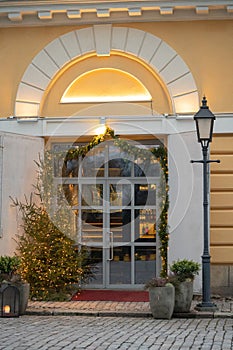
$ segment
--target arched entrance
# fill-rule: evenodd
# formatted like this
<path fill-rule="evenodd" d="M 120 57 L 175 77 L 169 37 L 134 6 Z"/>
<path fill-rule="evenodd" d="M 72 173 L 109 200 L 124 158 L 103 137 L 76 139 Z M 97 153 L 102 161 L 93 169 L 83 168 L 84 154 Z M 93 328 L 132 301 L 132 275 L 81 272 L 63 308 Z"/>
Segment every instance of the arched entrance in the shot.
<path fill-rule="evenodd" d="M 112 161 L 112 153 L 117 152 L 109 145 L 101 149 L 101 154 L 89 155 L 85 161 L 90 163 L 86 170 L 92 170 L 96 168 L 94 162 L 100 158 L 105 162 L 98 166 L 96 176 L 87 176 L 84 171 L 80 176 L 66 179 L 65 185 L 71 185 L 77 192 L 78 199 L 74 207 L 77 213 L 77 227 L 80 242 L 88 247 L 91 259 L 97 263 L 99 272 L 92 284 L 100 287 L 141 286 L 151 277 L 158 273 L 159 269 L 155 262 L 159 265 L 158 252 L 158 242 L 156 242 L 156 221 L 158 209 L 157 202 L 159 178 L 153 174 L 148 178 L 142 174 L 135 176 L 135 168 L 138 163 L 136 158 L 124 164 L 124 155 L 120 154 Z M 198 94 L 194 79 L 188 67 L 180 56 L 168 45 L 162 40 L 151 34 L 132 28 L 128 28 L 109 25 L 97 25 L 68 33 L 58 38 L 46 46 L 33 60 L 25 72 L 18 88 L 15 106 L 15 116 L 38 116 L 43 109 L 45 96 L 50 100 L 50 104 L 54 104 L 53 92 L 57 82 L 60 97 L 64 96 L 67 86 L 60 83 L 65 75 L 83 64 L 85 70 L 90 70 L 89 62 L 102 58 L 108 69 L 107 62 L 113 62 L 114 56 L 121 59 L 122 65 L 127 66 L 122 60 L 129 60 L 128 69 L 121 69 L 120 73 L 125 72 L 136 76 L 137 69 L 131 72 L 130 62 L 139 65 L 158 80 L 169 103 L 169 114 L 190 113 L 198 109 Z M 110 111 L 101 105 L 96 116 L 109 116 L 116 105 L 110 104 Z M 151 94 L 153 103 L 153 83 L 149 89 L 146 81 L 143 84 Z M 128 164 L 132 172 L 124 176 L 122 171 L 127 169 Z M 74 72 L 71 76 L 69 83 L 75 82 L 77 76 Z M 138 114 L 143 115 L 141 106 L 135 104 Z M 66 128 L 61 128 L 62 132 L 59 136 L 66 137 Z M 153 197 L 151 204 L 143 201 L 146 192 L 146 200 Z M 124 203 L 125 195 L 129 195 L 130 201 Z M 142 128 L 140 133 L 144 135 L 149 131 Z M 61 99 L 57 98 L 56 102 L 59 108 Z M 90 130 L 85 124 L 87 136 Z M 94 115 L 98 106 L 94 105 Z M 62 116 L 77 115 L 67 113 Z M 121 201 L 116 203 L 116 198 Z M 92 63 L 94 68 L 96 62 Z"/>
<path fill-rule="evenodd" d="M 128 55 L 146 65 L 158 76 L 169 96 L 172 107 L 170 113 L 174 114 L 185 113 L 191 113 L 197 110 L 199 105 L 197 88 L 191 72 L 189 68 L 177 52 L 161 39 L 151 34 L 137 29 L 124 27 L 120 27 L 109 25 L 96 25 L 86 28 L 70 32 L 56 39 L 50 43 L 36 55 L 26 70 L 19 85 L 15 105 L 15 116 L 37 116 L 41 114 L 41 105 L 45 92 L 49 89 L 56 78 L 62 74 L 65 69 L 77 59 L 90 55 L 94 55 L 97 57 L 110 57 L 112 53 L 117 52 L 123 56 Z"/>

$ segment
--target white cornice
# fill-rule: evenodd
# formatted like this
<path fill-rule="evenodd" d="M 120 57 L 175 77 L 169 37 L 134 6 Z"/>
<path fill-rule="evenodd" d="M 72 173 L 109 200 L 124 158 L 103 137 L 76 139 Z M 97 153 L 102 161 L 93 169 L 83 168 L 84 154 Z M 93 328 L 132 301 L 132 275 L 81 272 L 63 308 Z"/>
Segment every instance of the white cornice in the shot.
<path fill-rule="evenodd" d="M 116 23 L 142 21 L 140 22 L 151 21 L 206 20 L 216 20 L 233 19 L 233 0 L 226 1 L 222 0 L 203 1 L 199 0 L 195 1 L 188 0 L 178 1 L 160 1 L 156 0 L 150 1 L 128 1 L 124 0 L 118 1 L 113 0 L 109 1 L 99 0 L 85 1 L 70 0 L 56 1 L 50 0 L 42 1 L 38 0 L 28 1 L 4 1 L 0 0 L 0 27 L 36 26 L 67 25 L 107 23 Z"/>
<path fill-rule="evenodd" d="M 96 126 L 99 126 L 100 117 L 76 116 L 66 117 L 37 118 L 33 117 L 23 118 L 10 117 L 6 119 L 0 118 L 0 132 L 8 132 L 32 136 L 49 137 L 63 137 L 87 135 L 94 135 L 96 132 Z M 106 123 L 115 130 L 117 134 L 139 134 L 153 133 L 157 135 L 167 135 L 190 132 L 191 131 L 195 132 L 195 124 L 193 119 L 193 115 L 173 116 L 161 116 L 146 115 L 142 116 L 124 116 L 106 117 Z M 222 114 L 220 115 L 216 115 L 216 120 L 214 128 L 214 134 L 223 133 L 233 133 L 233 114 Z"/>

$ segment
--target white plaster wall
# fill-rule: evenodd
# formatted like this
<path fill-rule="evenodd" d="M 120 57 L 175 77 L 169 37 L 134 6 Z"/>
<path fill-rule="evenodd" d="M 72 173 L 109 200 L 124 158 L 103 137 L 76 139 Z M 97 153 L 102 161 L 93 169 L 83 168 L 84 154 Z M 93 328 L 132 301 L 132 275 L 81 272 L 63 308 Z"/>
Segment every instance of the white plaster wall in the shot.
<path fill-rule="evenodd" d="M 185 133 L 168 135 L 169 165 L 169 185 L 170 189 L 169 194 L 170 201 L 169 214 L 169 228 L 170 236 L 168 258 L 169 264 L 178 259 L 191 259 L 197 262 L 201 263 L 201 257 L 203 250 L 203 220 L 202 215 L 203 211 L 202 188 L 202 164 L 191 164 L 190 159 L 197 160 L 202 159 L 201 148 L 197 141 L 196 132 L 189 132 Z M 201 273 L 195 278 L 194 287 L 194 292 L 201 292 Z"/>
<path fill-rule="evenodd" d="M 9 196 L 24 201 L 24 195 L 29 196 L 33 189 L 33 185 L 35 182 L 37 167 L 34 160 L 38 160 L 39 154 L 43 150 L 44 142 L 42 138 L 6 133 L 1 133 L 0 135 L 2 142 L 2 162 L 1 166 L 2 176 L 2 196 L 1 200 L 2 204 L 1 208 L 1 227 L 0 250 L 0 255 L 12 255 L 16 249 L 15 235 L 20 232 L 21 215 L 17 214 L 18 210 L 12 206 L 12 202 Z"/>

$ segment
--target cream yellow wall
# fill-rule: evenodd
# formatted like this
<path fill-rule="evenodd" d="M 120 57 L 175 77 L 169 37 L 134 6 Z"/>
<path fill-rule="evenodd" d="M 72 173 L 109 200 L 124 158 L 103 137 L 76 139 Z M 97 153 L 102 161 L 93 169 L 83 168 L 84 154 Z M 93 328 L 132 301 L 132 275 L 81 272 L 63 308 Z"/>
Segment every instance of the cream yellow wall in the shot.
<path fill-rule="evenodd" d="M 162 39 L 176 51 L 183 59 L 189 67 L 196 81 L 200 97 L 204 92 L 207 97 L 212 111 L 216 113 L 227 112 L 233 112 L 233 101 L 232 97 L 233 85 L 233 81 L 231 72 L 233 52 L 233 21 L 194 21 L 192 22 L 167 22 L 123 24 L 115 25 L 133 27 L 150 33 Z M 61 27 L 5 28 L 0 29 L 1 54 L 0 55 L 0 74 L 1 78 L 0 93 L 1 104 L 0 111 L 0 117 L 6 117 L 13 114 L 15 97 L 19 82 L 25 70 L 32 60 L 35 55 L 40 51 L 50 42 L 59 36 L 73 30 L 82 28 L 71 26 Z M 163 101 L 165 107 L 167 102 L 165 98 Z M 164 114 L 168 111 L 164 109 Z"/>
<path fill-rule="evenodd" d="M 27 67 L 31 62 L 34 56 L 47 44 L 59 35 L 75 28 L 70 27 L 56 28 L 41 28 L 0 28 L 0 35 L 1 50 L 0 57 L 0 74 L 1 78 L 0 91 L 0 98 L 1 102 L 0 111 L 0 117 L 6 117 L 14 114 L 14 106 L 18 85 L 23 74 Z"/>
<path fill-rule="evenodd" d="M 211 208 L 210 216 L 211 232 L 211 249 L 212 263 L 224 264 L 224 263 L 228 264 L 233 263 L 233 134 L 229 134 L 227 135 L 217 135 L 215 136 L 211 145 L 211 159 L 221 159 L 221 164 L 213 163 L 211 165 L 211 196 L 210 200 Z"/>
<path fill-rule="evenodd" d="M 195 79 L 201 97 L 204 93 L 208 98 L 209 104 L 215 113 L 228 112 L 233 112 L 233 101 L 232 97 L 233 85 L 233 80 L 231 72 L 233 61 L 232 62 L 233 52 L 233 21 L 201 21 L 191 22 L 175 22 L 148 25 L 146 23 L 143 29 L 148 31 L 153 30 L 154 33 L 172 46 L 183 59 L 189 67 Z"/>

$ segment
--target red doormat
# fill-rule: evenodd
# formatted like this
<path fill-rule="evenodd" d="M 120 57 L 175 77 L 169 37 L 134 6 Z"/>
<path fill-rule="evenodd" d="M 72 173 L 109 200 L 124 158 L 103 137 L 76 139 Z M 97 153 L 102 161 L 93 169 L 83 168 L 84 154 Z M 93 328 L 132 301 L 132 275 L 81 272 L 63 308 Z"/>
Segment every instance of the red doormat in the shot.
<path fill-rule="evenodd" d="M 146 291 L 132 291 L 112 290 L 83 290 L 79 293 L 77 293 L 72 297 L 72 301 L 106 301 L 127 302 L 148 302 L 149 300 L 149 293 Z"/>

